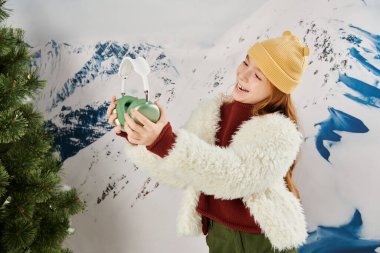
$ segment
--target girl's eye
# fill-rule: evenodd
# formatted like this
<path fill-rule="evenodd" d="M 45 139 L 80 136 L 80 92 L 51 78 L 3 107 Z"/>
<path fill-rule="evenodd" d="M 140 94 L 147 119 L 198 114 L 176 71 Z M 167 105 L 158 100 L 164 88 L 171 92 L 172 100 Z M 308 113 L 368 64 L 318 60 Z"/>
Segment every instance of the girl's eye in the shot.
<path fill-rule="evenodd" d="M 261 81 L 261 79 L 257 76 L 259 75 L 255 74 L 256 77 Z"/>
<path fill-rule="evenodd" d="M 261 79 L 257 76 L 259 75 L 255 74 L 256 77 L 261 81 Z M 244 60 L 243 62 L 247 67 L 248 65 Z"/>

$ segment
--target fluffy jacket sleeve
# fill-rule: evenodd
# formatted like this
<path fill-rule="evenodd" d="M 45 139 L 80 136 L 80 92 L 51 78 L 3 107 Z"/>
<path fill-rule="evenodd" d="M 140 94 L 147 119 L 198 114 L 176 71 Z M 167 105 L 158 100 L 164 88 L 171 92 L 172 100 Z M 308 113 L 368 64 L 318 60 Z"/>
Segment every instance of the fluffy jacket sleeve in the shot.
<path fill-rule="evenodd" d="M 240 130 L 233 136 L 232 143 L 227 147 L 220 147 L 206 142 L 195 134 L 186 129 L 180 128 L 176 133 L 175 142 L 164 159 L 150 152 L 144 147 L 128 144 L 125 151 L 128 158 L 137 165 L 147 169 L 159 180 L 174 186 L 182 188 L 189 186 L 206 194 L 225 199 L 233 199 L 247 196 L 255 192 L 261 192 L 283 178 L 296 157 L 302 142 L 302 135 L 297 129 L 294 123 L 281 114 L 276 113 L 255 117 L 248 121 L 243 123 Z"/>

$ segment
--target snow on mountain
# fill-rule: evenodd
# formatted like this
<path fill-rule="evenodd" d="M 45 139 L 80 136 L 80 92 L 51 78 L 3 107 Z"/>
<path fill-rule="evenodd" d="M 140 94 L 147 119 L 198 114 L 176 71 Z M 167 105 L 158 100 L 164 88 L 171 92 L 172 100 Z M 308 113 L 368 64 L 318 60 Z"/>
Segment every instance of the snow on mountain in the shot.
<path fill-rule="evenodd" d="M 93 46 L 83 46 L 77 47 L 71 46 L 66 43 L 58 43 L 53 40 L 41 48 L 35 48 L 33 66 L 40 68 L 41 78 L 49 82 L 36 100 L 36 104 L 39 110 L 43 111 L 47 122 L 47 127 L 57 134 L 56 145 L 63 160 L 74 155 L 81 149 L 95 141 L 111 129 L 104 117 L 112 95 L 120 95 L 121 78 L 117 74 L 120 62 L 124 57 L 129 56 L 133 58 L 140 56 L 146 58 L 151 65 L 151 72 L 149 76 L 151 80 L 150 99 L 155 100 L 159 98 L 169 102 L 173 99 L 175 92 L 175 81 L 178 77 L 179 73 L 168 57 L 162 47 L 146 43 L 135 44 L 131 45 L 127 43 L 121 44 L 112 41 L 100 42 Z M 139 97 L 144 97 L 141 78 L 135 74 L 128 79 L 127 93 Z"/>
<path fill-rule="evenodd" d="M 32 65 L 34 67 L 39 67 L 40 78 L 49 82 L 47 86 L 39 96 L 37 100 L 37 105 L 39 109 L 45 112 L 50 106 L 48 103 L 57 96 L 62 88 L 61 86 L 67 81 L 69 76 L 74 76 L 77 71 L 84 65 L 87 58 L 94 53 L 94 49 L 90 46 L 72 46 L 67 43 L 59 43 L 52 39 L 43 46 L 37 48 L 33 48 L 34 55 Z"/>

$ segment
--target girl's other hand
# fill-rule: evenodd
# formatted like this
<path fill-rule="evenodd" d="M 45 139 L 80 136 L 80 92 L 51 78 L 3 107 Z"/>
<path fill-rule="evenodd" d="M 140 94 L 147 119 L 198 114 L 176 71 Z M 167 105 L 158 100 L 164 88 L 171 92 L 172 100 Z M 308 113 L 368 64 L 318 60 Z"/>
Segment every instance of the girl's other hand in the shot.
<path fill-rule="evenodd" d="M 117 114 L 112 114 L 112 112 L 116 107 L 116 96 L 112 96 L 112 99 L 110 104 L 107 109 L 107 113 L 108 123 L 113 126 L 115 126 L 113 129 L 116 132 L 114 133 L 120 134 L 121 132 L 121 125 L 116 125 L 115 120 L 117 118 Z"/>
<path fill-rule="evenodd" d="M 154 102 L 158 107 L 160 111 L 160 119 L 155 123 L 151 121 L 138 111 L 131 109 L 131 113 L 144 125 L 142 126 L 137 123 L 126 113 L 124 114 L 125 120 L 124 129 L 128 135 L 128 141 L 133 144 L 136 144 L 148 146 L 152 144 L 160 134 L 165 125 L 169 122 L 166 117 L 166 113 L 162 105 L 157 101 Z"/>

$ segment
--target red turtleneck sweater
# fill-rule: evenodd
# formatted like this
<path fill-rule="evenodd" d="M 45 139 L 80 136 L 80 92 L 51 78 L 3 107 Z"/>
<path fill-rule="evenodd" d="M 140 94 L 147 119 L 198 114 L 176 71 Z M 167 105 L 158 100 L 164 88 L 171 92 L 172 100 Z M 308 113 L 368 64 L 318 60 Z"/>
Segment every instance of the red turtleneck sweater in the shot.
<path fill-rule="evenodd" d="M 217 199 L 212 195 L 208 195 L 201 193 L 196 211 L 202 215 L 202 232 L 206 235 L 208 231 L 208 225 L 207 218 L 210 218 L 219 222 L 235 230 L 243 231 L 253 233 L 263 233 L 259 226 L 255 223 L 254 219 L 250 214 L 249 210 L 243 203 L 241 198 L 230 200 Z M 240 124 L 250 118 L 253 105 L 244 103 L 235 100 L 231 103 L 224 103 L 221 107 L 221 119 L 219 122 L 220 128 L 216 135 L 216 145 L 223 147 L 229 146 L 233 134 L 235 133 Z M 145 148 L 161 157 L 165 157 L 168 153 L 175 141 L 176 136 L 171 127 L 170 122 L 168 122 L 154 142 Z M 127 137 L 126 133 L 122 132 L 119 136 Z"/>

